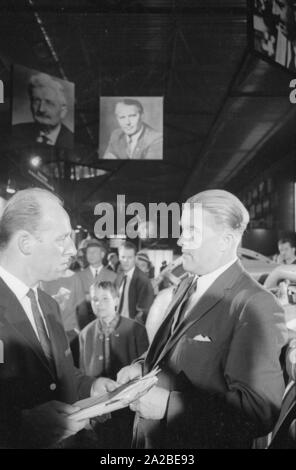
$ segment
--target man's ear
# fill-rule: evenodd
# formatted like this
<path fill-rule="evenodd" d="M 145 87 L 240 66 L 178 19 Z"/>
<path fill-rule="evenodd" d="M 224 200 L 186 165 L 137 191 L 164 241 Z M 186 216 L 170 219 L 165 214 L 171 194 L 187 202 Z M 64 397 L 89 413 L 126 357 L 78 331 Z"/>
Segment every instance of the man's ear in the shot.
<path fill-rule="evenodd" d="M 29 232 L 25 231 L 20 231 L 17 236 L 17 244 L 18 248 L 23 255 L 29 255 L 32 253 L 33 247 L 35 243 L 34 237 Z"/>
<path fill-rule="evenodd" d="M 119 304 L 119 300 L 120 300 L 118 296 L 117 295 L 114 299 L 114 304 L 116 313 L 118 310 Z"/>
<path fill-rule="evenodd" d="M 225 231 L 222 237 L 222 251 L 226 251 L 228 248 L 232 246 L 234 242 L 234 238 L 235 238 L 233 233 L 229 231 Z"/>

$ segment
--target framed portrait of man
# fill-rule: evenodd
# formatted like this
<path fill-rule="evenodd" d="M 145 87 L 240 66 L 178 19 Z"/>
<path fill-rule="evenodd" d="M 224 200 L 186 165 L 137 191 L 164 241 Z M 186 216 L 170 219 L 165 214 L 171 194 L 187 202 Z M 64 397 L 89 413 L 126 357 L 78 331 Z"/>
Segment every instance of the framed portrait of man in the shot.
<path fill-rule="evenodd" d="M 12 137 L 15 142 L 24 146 L 38 144 L 62 148 L 72 148 L 74 144 L 74 112 L 75 86 L 73 82 L 66 81 L 48 74 L 21 66 L 15 65 L 13 69 L 12 106 Z"/>
<path fill-rule="evenodd" d="M 159 160 L 163 160 L 163 97 L 101 97 L 100 102 L 100 117 L 99 140 L 99 147 L 98 151 L 100 159 L 104 159 Z"/>
<path fill-rule="evenodd" d="M 260 53 L 263 57 L 276 63 L 284 67 L 295 74 L 296 70 L 296 0 L 249 0 L 251 16 L 251 41 L 256 52 Z"/>

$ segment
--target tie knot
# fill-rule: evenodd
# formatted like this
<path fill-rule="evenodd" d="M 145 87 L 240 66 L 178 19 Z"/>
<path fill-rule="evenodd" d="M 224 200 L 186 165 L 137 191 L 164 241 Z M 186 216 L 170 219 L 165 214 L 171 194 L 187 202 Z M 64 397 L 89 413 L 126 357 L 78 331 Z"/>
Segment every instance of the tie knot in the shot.
<path fill-rule="evenodd" d="M 198 279 L 199 278 L 195 277 L 192 282 L 188 290 L 188 296 L 190 296 L 195 292 L 197 288 L 197 283 Z"/>
<path fill-rule="evenodd" d="M 36 297 L 35 293 L 33 289 L 29 289 L 29 290 L 26 295 L 27 295 L 27 296 L 31 301 L 33 301 L 31 300 L 36 301 Z"/>

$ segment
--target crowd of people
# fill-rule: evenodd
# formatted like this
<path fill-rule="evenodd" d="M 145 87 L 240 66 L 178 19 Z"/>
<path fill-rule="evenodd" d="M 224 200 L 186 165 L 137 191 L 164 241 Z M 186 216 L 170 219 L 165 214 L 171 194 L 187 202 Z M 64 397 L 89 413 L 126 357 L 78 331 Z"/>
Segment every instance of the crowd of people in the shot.
<path fill-rule="evenodd" d="M 133 243 L 126 241 L 116 251 L 110 251 L 104 242 L 94 237 L 88 239 L 77 250 L 71 237 L 71 224 L 59 198 L 48 191 L 34 188 L 20 191 L 6 203 L 0 224 L 0 338 L 4 353 L 0 369 L 0 448 L 7 448 L 131 448 L 251 448 L 275 428 L 279 416 L 287 380 L 284 375 L 285 349 L 292 358 L 288 337 L 283 308 L 268 288 L 286 274 L 286 270 L 265 281 L 265 287 L 256 282 L 245 270 L 238 259 L 237 250 L 249 221 L 249 214 L 241 202 L 231 193 L 220 190 L 204 191 L 189 199 L 181 218 L 182 233 L 178 243 L 182 251 L 183 275 L 177 280 L 163 262 L 162 289 L 156 297 L 152 280 L 153 266 L 145 250 L 139 252 Z M 78 409 L 75 402 L 79 399 L 103 394 L 152 371 L 160 367 L 157 384 L 125 408 L 90 420 L 74 421 L 70 416 Z M 277 425 L 276 438 L 264 446 L 279 447 L 291 444 L 290 428 L 294 421 L 292 414 L 291 422 Z M 280 239 L 279 247 L 282 258 L 287 242 Z M 203 207 L 203 212 L 194 213 L 196 205 Z M 285 260 L 294 261 L 285 251 Z M 288 269 L 284 263 L 278 269 Z"/>

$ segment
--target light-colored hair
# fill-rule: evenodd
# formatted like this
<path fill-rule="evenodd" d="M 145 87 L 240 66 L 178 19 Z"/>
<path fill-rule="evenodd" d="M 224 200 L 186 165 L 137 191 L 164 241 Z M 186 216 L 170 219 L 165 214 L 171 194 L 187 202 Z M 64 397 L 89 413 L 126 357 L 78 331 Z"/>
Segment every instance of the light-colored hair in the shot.
<path fill-rule="evenodd" d="M 67 105 L 67 103 L 63 85 L 58 81 L 54 79 L 50 76 L 46 74 L 42 73 L 38 73 L 31 76 L 28 84 L 28 92 L 31 99 L 32 97 L 32 93 L 34 88 L 50 88 L 54 90 L 61 105 Z"/>
<path fill-rule="evenodd" d="M 188 199 L 186 203 L 194 204 L 197 203 L 201 204 L 202 209 L 205 210 L 213 216 L 216 224 L 219 226 L 230 229 L 237 237 L 241 238 L 249 222 L 249 214 L 247 210 L 240 200 L 233 194 L 224 190 L 206 190 L 195 195 Z"/>
<path fill-rule="evenodd" d="M 5 248 L 15 233 L 20 230 L 25 230 L 31 233 L 37 232 L 43 215 L 43 210 L 41 201 L 50 199 L 58 204 L 63 205 L 62 201 L 54 194 L 44 189 L 38 188 L 32 188 L 19 191 L 9 200 L 4 209 L 0 222 L 0 247 L 1 249 Z"/>

